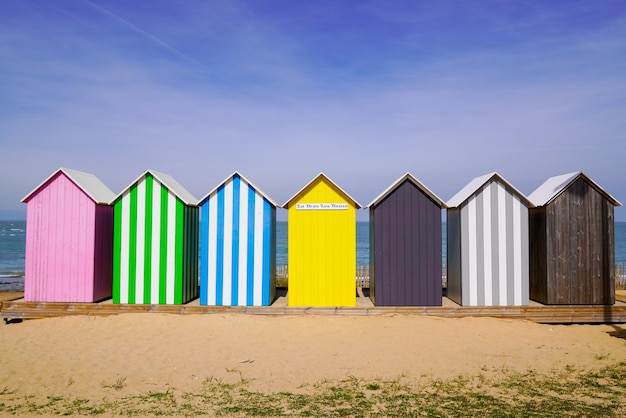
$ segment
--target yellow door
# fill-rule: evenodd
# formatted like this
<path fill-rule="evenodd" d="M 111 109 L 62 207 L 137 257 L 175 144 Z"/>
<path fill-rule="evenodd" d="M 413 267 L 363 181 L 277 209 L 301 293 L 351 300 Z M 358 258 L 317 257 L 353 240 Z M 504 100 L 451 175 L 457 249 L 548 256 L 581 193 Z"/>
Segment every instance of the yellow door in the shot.
<path fill-rule="evenodd" d="M 319 176 L 312 182 L 288 204 L 288 247 L 289 285 L 288 302 L 289 306 L 356 306 L 356 204 L 337 187 L 323 176 Z"/>

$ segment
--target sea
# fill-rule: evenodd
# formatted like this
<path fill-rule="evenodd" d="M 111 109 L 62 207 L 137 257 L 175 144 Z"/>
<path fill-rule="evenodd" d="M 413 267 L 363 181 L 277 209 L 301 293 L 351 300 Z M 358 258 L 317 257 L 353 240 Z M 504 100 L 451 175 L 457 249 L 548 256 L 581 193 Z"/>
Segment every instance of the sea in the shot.
<path fill-rule="evenodd" d="M 0 221 L 0 291 L 22 291 L 24 281 L 26 221 Z M 369 222 L 357 222 L 356 233 L 356 257 L 357 266 L 369 266 Z M 615 222 L 615 264 L 626 265 L 626 222 Z M 277 248 L 276 265 L 287 265 L 287 222 L 277 222 L 276 233 Z M 443 263 L 446 263 L 446 233 L 445 222 L 442 226 L 442 247 Z"/>

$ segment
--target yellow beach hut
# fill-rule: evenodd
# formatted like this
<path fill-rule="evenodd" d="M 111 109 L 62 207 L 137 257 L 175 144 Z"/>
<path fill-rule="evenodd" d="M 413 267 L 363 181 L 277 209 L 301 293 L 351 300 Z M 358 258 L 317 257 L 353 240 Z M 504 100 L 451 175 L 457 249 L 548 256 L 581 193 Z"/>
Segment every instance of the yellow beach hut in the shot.
<path fill-rule="evenodd" d="M 356 210 L 362 206 L 321 172 L 310 182 L 283 205 L 288 211 L 288 261 L 289 277 L 288 306 L 356 306 Z"/>

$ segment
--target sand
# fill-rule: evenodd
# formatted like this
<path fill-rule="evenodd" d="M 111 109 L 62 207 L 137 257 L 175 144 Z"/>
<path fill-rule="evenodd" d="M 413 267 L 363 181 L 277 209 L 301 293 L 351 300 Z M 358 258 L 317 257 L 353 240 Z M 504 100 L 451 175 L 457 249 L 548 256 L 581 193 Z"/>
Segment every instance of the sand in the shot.
<path fill-rule="evenodd" d="M 600 368 L 626 359 L 626 325 L 544 325 L 521 320 L 504 320 L 485 318 L 449 319 L 396 314 L 383 316 L 330 316 L 316 315 L 272 316 L 239 314 L 177 315 L 151 313 L 147 314 L 123 314 L 106 317 L 67 317 L 24 321 L 0 326 L 0 385 L 12 391 L 44 398 L 48 396 L 72 396 L 94 399 L 121 397 L 159 389 L 195 390 L 204 379 L 212 377 L 229 383 L 250 378 L 250 389 L 265 391 L 306 391 L 306 386 L 324 379 L 337 380 L 352 376 L 366 378 L 419 378 L 424 375 L 443 378 L 464 374 L 477 374 L 505 369 L 523 371 L 531 368 L 539 371 L 564 370 L 567 365 L 589 369 Z M 121 379 L 126 383 L 120 391 L 109 387 Z"/>
<path fill-rule="evenodd" d="M 626 360 L 626 324 L 600 325 L 556 325 L 538 324 L 527 321 L 484 318 L 441 318 L 402 314 L 371 316 L 329 315 L 296 315 L 286 316 L 237 314 L 173 315 L 157 313 L 134 313 L 100 317 L 78 316 L 12 322 L 0 327 L 0 390 L 46 402 L 49 397 L 62 396 L 66 399 L 114 400 L 155 391 L 175 390 L 185 392 L 199 391 L 204 380 L 212 378 L 229 384 L 247 379 L 250 389 L 265 392 L 287 391 L 310 392 L 314 384 L 325 380 L 336 381 L 352 376 L 365 379 L 397 379 L 450 378 L 460 375 L 495 375 L 505 370 L 522 372 L 532 369 L 542 373 L 569 370 L 569 366 L 589 370 L 600 369 Z M 626 300 L 626 291 L 619 291 L 618 298 Z"/>

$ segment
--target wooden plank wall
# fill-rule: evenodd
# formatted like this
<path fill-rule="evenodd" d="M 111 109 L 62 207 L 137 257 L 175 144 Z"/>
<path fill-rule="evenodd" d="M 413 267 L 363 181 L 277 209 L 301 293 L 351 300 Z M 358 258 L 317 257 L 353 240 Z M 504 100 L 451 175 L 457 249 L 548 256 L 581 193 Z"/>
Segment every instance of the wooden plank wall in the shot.
<path fill-rule="evenodd" d="M 235 175 L 202 202 L 201 243 L 200 305 L 217 306 L 267 306 L 273 301 L 275 289 L 275 227 L 276 209 L 267 199 L 239 176 Z"/>
<path fill-rule="evenodd" d="M 76 315 L 87 315 L 92 316 L 156 312 L 174 314 L 218 314 L 235 313 L 255 315 L 381 315 L 397 314 L 442 317 L 451 318 L 474 317 L 489 317 L 513 320 L 514 319 L 527 320 L 542 323 L 626 323 L 626 306 L 622 304 L 611 306 L 587 305 L 570 306 L 564 305 L 539 306 L 495 307 L 473 307 L 451 306 L 419 307 L 293 307 L 286 306 L 254 307 L 219 307 L 192 305 L 118 305 L 107 303 L 46 303 L 3 301 L 0 305 L 0 316 L 6 320 L 20 318 L 41 318 Z"/>
<path fill-rule="evenodd" d="M 449 208 L 447 212 L 446 222 L 447 226 L 447 297 L 458 304 L 462 304 L 463 297 L 463 293 L 461 263 L 461 212 L 459 208 Z"/>
<path fill-rule="evenodd" d="M 614 277 L 614 207 L 608 200 L 583 179 L 579 178 L 544 209 L 534 209 L 531 218 L 537 227 L 531 229 L 533 245 L 537 245 L 537 249 L 533 252 L 531 289 L 533 289 L 533 299 L 546 304 L 613 304 L 615 300 Z M 541 230 L 542 223 L 545 223 L 545 236 Z"/>
<path fill-rule="evenodd" d="M 197 297 L 199 292 L 199 283 L 198 279 L 199 265 L 199 215 L 200 211 L 198 207 L 194 206 L 185 206 L 182 233 L 184 233 L 183 244 L 183 252 L 181 255 L 183 266 L 182 265 L 183 272 L 182 283 L 181 302 L 185 303 Z"/>
<path fill-rule="evenodd" d="M 459 303 L 465 306 L 520 306 L 527 305 L 529 300 L 529 268 L 528 209 L 525 203 L 505 185 L 497 181 L 490 181 L 465 202 L 460 208 L 460 245 L 447 247 L 453 251 L 460 251 L 460 255 L 448 253 L 449 264 L 460 270 L 461 299 Z M 454 277 L 457 282 L 452 287 L 454 297 L 458 284 L 458 277 Z M 449 285 L 452 278 L 449 273 Z"/>
<path fill-rule="evenodd" d="M 94 286 L 92 300 L 97 301 L 111 298 L 112 294 L 113 254 L 114 207 L 109 205 L 97 205 L 95 216 L 95 240 L 94 257 L 95 261 L 94 270 Z"/>
<path fill-rule="evenodd" d="M 319 177 L 308 186 L 298 200 L 290 204 L 288 211 L 288 239 L 289 291 L 288 302 L 290 306 L 356 306 L 356 288 L 355 284 L 356 268 L 356 208 L 353 201 L 349 200 L 339 189 L 322 177 Z M 348 205 L 346 210 L 297 210 L 297 203 L 339 203 Z"/>
<path fill-rule="evenodd" d="M 25 300 L 30 301 L 57 302 L 91 302 L 107 297 L 99 290 L 94 300 L 95 241 L 96 204 L 63 173 L 59 173 L 40 189 L 27 203 L 27 221 L 25 263 Z"/>
<path fill-rule="evenodd" d="M 411 182 L 406 180 L 376 206 L 370 208 L 370 220 L 373 231 L 373 259 L 374 283 L 370 290 L 370 296 L 375 306 L 441 306 L 442 300 L 441 274 L 442 270 L 441 239 L 441 207 Z"/>
<path fill-rule="evenodd" d="M 185 249 L 193 250 L 193 257 L 198 258 L 197 245 L 197 226 L 189 227 L 194 218 L 197 225 L 198 208 L 189 209 L 172 191 L 148 173 L 114 202 L 113 302 L 127 304 L 179 304 L 184 303 L 197 296 L 197 261 L 186 260 Z"/>
<path fill-rule="evenodd" d="M 530 299 L 543 303 L 547 303 L 548 299 L 547 291 L 548 287 L 547 276 L 547 260 L 546 211 L 545 207 L 529 208 L 529 240 L 531 244 L 529 254 L 529 287 Z"/>

